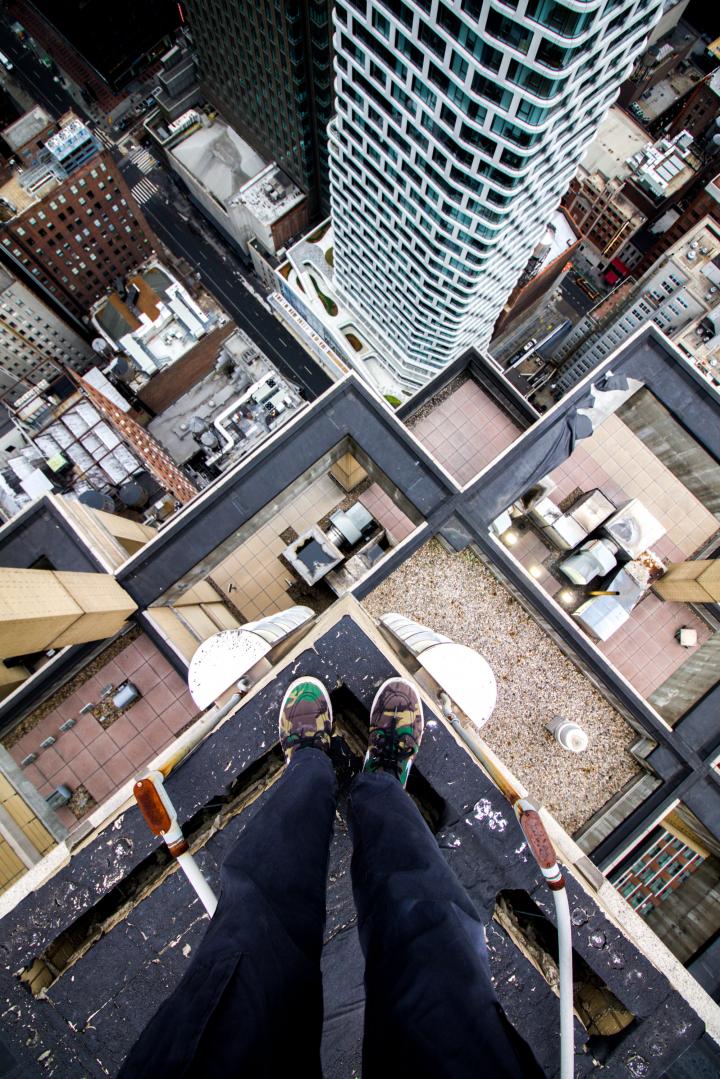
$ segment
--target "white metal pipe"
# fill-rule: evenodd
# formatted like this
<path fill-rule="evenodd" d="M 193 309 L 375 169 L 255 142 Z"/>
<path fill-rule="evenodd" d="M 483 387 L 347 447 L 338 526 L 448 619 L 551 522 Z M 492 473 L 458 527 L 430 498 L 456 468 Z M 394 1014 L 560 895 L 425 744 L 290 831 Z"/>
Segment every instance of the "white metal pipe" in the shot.
<path fill-rule="evenodd" d="M 558 938 L 560 1026 L 560 1056 L 561 1062 L 560 1079 L 574 1079 L 574 991 L 573 982 L 571 924 L 567 892 L 564 885 L 559 888 L 551 888 L 555 904 Z M 484 753 L 482 743 L 476 735 L 460 722 L 454 712 L 451 700 L 443 691 L 439 696 L 443 713 L 453 728 L 491 779 L 495 781 L 496 771 Z M 557 864 L 551 868 L 540 867 L 546 881 L 562 881 L 562 872 Z M 527 800 L 519 800 L 516 794 L 516 800 L 523 803 Z M 513 802 L 513 808 L 517 811 L 517 805 Z M 502 794 L 508 795 L 507 791 L 503 789 Z M 532 845 L 527 844 L 533 854 Z"/>
<path fill-rule="evenodd" d="M 210 917 L 214 915 L 218 902 L 217 898 L 204 877 L 201 870 L 191 853 L 186 852 L 176 856 L 177 861 Z"/>
<path fill-rule="evenodd" d="M 198 747 L 198 746 L 215 727 L 237 704 L 242 698 L 243 692 L 235 692 L 224 704 L 205 714 L 179 739 L 176 745 L 155 768 L 166 778 L 174 768 Z"/>
<path fill-rule="evenodd" d="M 162 837 L 172 855 L 177 861 L 211 918 L 217 908 L 217 899 L 195 860 L 188 850 L 188 846 L 177 818 L 177 813 L 165 789 L 162 773 L 154 769 L 137 781 L 134 787 L 135 797 L 141 812 L 152 833 Z"/>
<path fill-rule="evenodd" d="M 560 1044 L 561 1060 L 560 1075 L 561 1079 L 574 1079 L 574 1021 L 572 948 L 570 912 L 566 888 L 563 888 L 552 892 L 555 903 L 558 939 L 560 1018 Z"/>

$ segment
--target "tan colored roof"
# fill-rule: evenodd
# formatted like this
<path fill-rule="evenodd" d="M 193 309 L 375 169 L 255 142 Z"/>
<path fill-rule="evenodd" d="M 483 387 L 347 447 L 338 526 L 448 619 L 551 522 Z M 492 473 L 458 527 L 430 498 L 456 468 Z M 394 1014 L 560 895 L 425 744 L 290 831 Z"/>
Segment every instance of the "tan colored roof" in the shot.
<path fill-rule="evenodd" d="M 0 187 L 0 197 L 14 205 L 19 214 L 28 209 L 38 201 L 38 197 L 29 193 L 20 183 L 16 176 L 12 176 L 7 182 Z"/>
<path fill-rule="evenodd" d="M 121 317 L 128 325 L 128 331 L 133 332 L 139 328 L 141 323 L 117 293 L 111 293 L 108 297 L 107 302 Z"/>
<path fill-rule="evenodd" d="M 157 319 L 161 301 L 157 294 L 147 282 L 142 275 L 136 274 L 129 279 L 128 284 L 136 287 L 139 294 L 135 304 L 140 312 L 148 317 L 153 322 Z"/>

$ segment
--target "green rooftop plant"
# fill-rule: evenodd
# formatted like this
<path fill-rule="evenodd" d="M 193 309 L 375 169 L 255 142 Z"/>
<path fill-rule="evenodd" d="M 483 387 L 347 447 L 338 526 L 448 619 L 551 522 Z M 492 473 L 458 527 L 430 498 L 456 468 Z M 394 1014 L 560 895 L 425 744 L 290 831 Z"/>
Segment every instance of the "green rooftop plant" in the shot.
<path fill-rule="evenodd" d="M 306 238 L 308 243 L 316 243 L 324 236 L 327 231 L 329 227 L 329 222 L 324 225 L 320 227 L 316 230 L 310 235 Z"/>
<path fill-rule="evenodd" d="M 338 313 L 338 307 L 334 300 L 333 300 L 322 292 L 315 279 L 311 274 L 310 279 L 313 286 L 327 313 L 332 316 L 336 316 Z"/>

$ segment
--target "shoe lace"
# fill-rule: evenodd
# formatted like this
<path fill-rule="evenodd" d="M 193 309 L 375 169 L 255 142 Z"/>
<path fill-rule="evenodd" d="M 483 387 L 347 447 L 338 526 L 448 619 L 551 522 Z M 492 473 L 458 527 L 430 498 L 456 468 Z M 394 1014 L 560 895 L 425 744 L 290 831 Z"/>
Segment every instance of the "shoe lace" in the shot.
<path fill-rule="evenodd" d="M 368 746 L 370 757 L 375 769 L 391 772 L 395 777 L 399 779 L 403 763 L 417 751 L 417 742 L 413 735 L 406 732 L 398 734 L 394 720 L 391 728 L 375 728 L 371 731 Z"/>
<path fill-rule="evenodd" d="M 289 734 L 284 742 L 287 749 L 295 749 L 307 747 L 325 749 L 327 744 L 327 736 L 325 732 L 316 730 L 312 733 L 299 733 L 294 731 Z"/>

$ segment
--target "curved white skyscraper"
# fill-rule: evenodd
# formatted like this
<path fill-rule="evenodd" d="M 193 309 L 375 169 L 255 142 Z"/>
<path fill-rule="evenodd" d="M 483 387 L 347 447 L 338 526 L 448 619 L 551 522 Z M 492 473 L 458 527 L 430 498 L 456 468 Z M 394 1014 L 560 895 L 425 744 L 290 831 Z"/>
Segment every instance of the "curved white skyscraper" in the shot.
<path fill-rule="evenodd" d="M 343 0 L 335 3 L 336 117 L 329 127 L 335 282 L 340 295 L 372 331 L 387 367 L 407 386 L 419 386 L 470 346 L 486 347 L 495 321 L 576 170 L 576 166 L 661 11 L 661 0 Z"/>

